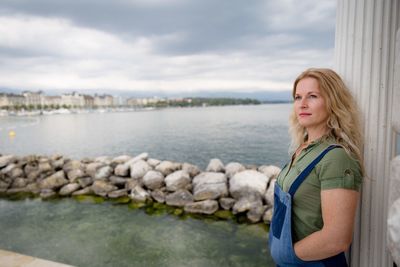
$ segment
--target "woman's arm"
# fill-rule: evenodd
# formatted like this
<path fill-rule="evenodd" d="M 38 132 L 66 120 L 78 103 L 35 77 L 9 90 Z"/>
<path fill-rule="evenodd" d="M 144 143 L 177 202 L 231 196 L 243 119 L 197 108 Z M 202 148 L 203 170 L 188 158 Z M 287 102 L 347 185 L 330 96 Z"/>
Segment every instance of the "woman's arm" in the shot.
<path fill-rule="evenodd" d="M 338 254 L 348 249 L 351 243 L 352 239 L 355 216 L 359 194 L 357 191 L 346 189 L 330 189 L 321 191 L 321 203 L 322 215 L 324 224 L 322 229 L 314 233 L 295 243 L 294 246 L 295 254 L 301 259 L 307 261 L 324 259 Z"/>

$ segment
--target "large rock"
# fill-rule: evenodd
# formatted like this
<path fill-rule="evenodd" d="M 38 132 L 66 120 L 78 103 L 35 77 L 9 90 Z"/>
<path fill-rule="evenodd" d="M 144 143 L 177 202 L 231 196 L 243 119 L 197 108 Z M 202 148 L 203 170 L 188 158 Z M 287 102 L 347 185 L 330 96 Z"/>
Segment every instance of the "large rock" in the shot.
<path fill-rule="evenodd" d="M 211 159 L 206 169 L 207 172 L 224 172 L 225 170 L 225 169 L 224 165 L 220 159 Z"/>
<path fill-rule="evenodd" d="M 84 166 L 80 161 L 76 160 L 71 160 L 67 161 L 63 167 L 63 170 L 67 173 L 72 170 L 77 169 L 83 169 L 84 167 Z"/>
<path fill-rule="evenodd" d="M 152 198 L 158 202 L 159 203 L 163 203 L 165 202 L 165 198 L 166 198 L 165 194 L 162 190 L 156 189 L 158 190 L 153 191 L 150 193 Z"/>
<path fill-rule="evenodd" d="M 75 169 L 71 170 L 67 172 L 67 176 L 70 181 L 70 182 L 74 183 L 77 179 L 85 176 L 85 174 L 83 170 L 81 169 Z"/>
<path fill-rule="evenodd" d="M 126 185 L 127 179 L 123 177 L 115 176 L 111 176 L 109 179 L 110 182 L 114 185 L 119 186 L 117 187 L 122 187 Z"/>
<path fill-rule="evenodd" d="M 161 161 L 157 159 L 149 158 L 147 161 L 148 164 L 153 168 L 154 168 L 159 164 L 160 164 Z"/>
<path fill-rule="evenodd" d="M 94 179 L 99 180 L 103 180 L 107 179 L 111 176 L 113 172 L 113 168 L 107 165 L 99 168 L 98 168 L 95 174 Z"/>
<path fill-rule="evenodd" d="M 265 194 L 267 187 L 268 179 L 265 174 L 259 172 L 254 170 L 246 170 L 235 174 L 229 181 L 230 194 L 236 199 L 237 199 L 251 195 L 263 196 Z"/>
<path fill-rule="evenodd" d="M 232 212 L 235 214 L 247 211 L 252 210 L 258 209 L 261 205 L 262 208 L 263 204 L 261 199 L 262 198 L 253 196 L 254 197 L 243 197 L 236 201 L 233 207 L 232 208 Z"/>
<path fill-rule="evenodd" d="M 262 218 L 267 207 L 265 206 L 260 205 L 256 205 L 250 209 L 246 214 L 248 219 L 253 223 L 255 223 L 259 222 Z"/>
<path fill-rule="evenodd" d="M 95 179 L 96 179 L 97 170 L 101 168 L 107 166 L 103 163 L 99 162 L 93 162 L 88 164 L 87 163 L 85 170 L 86 174 L 87 174 L 91 177 Z"/>
<path fill-rule="evenodd" d="M 109 193 L 108 192 L 108 197 L 111 198 L 117 198 L 127 196 L 128 194 L 126 189 L 122 189 L 114 191 L 113 191 Z"/>
<path fill-rule="evenodd" d="M 37 183 L 31 183 L 26 186 L 27 191 L 32 193 L 34 194 L 38 194 L 40 193 L 40 189 Z"/>
<path fill-rule="evenodd" d="M 137 185 L 141 185 L 140 181 L 139 180 L 130 178 L 131 179 L 127 179 L 125 185 L 125 187 L 128 191 L 134 189 Z"/>
<path fill-rule="evenodd" d="M 1 169 L 0 173 L 3 174 L 8 175 L 13 169 L 18 167 L 17 164 L 13 163 L 10 164 L 5 167 L 6 168 Z"/>
<path fill-rule="evenodd" d="M 134 201 L 139 202 L 144 202 L 148 199 L 150 199 L 150 194 L 144 189 L 139 185 L 138 185 L 132 189 L 130 194 L 130 198 Z"/>
<path fill-rule="evenodd" d="M 231 198 L 220 198 L 219 201 L 220 206 L 225 210 L 230 210 L 233 206 L 235 203 L 235 199 Z"/>
<path fill-rule="evenodd" d="M 91 187 L 93 191 L 96 195 L 99 195 L 105 197 L 109 192 L 114 191 L 118 189 L 117 187 L 103 180 L 95 180 Z"/>
<path fill-rule="evenodd" d="M 175 172 L 168 175 L 165 179 L 166 187 L 168 191 L 176 191 L 180 189 L 190 189 L 191 187 L 191 180 L 189 175 L 186 171 L 178 170 L 180 171 L 175 171 Z"/>
<path fill-rule="evenodd" d="M 93 178 L 92 178 L 88 176 L 86 177 L 82 177 L 77 179 L 77 181 L 82 188 L 84 188 L 91 185 L 93 182 Z"/>
<path fill-rule="evenodd" d="M 29 163 L 24 166 L 24 171 L 26 175 L 28 175 L 32 172 L 36 171 L 40 172 L 38 168 L 38 165 L 35 163 Z"/>
<path fill-rule="evenodd" d="M 53 154 L 54 155 L 50 156 L 49 160 L 50 158 L 51 161 L 58 160 L 62 159 L 64 157 L 60 154 Z"/>
<path fill-rule="evenodd" d="M 39 182 L 39 187 L 42 189 L 50 189 L 54 190 L 59 188 L 63 186 L 69 182 L 65 177 L 65 174 L 63 170 L 61 170 L 52 175 Z"/>
<path fill-rule="evenodd" d="M 34 171 L 32 171 L 26 174 L 28 180 L 31 182 L 35 181 L 41 174 L 41 173 L 38 169 Z"/>
<path fill-rule="evenodd" d="M 148 158 L 148 153 L 142 153 L 137 156 L 133 158 L 126 162 L 127 165 L 131 165 L 139 161 L 146 161 Z"/>
<path fill-rule="evenodd" d="M 194 177 L 192 184 L 193 184 L 193 188 L 194 200 L 196 201 L 210 199 L 216 199 L 222 197 L 228 196 L 227 179 L 224 173 L 208 172 L 204 172 Z"/>
<path fill-rule="evenodd" d="M 57 159 L 52 159 L 50 162 L 51 165 L 53 169 L 57 171 L 63 169 L 64 164 L 65 162 L 64 158 L 61 158 Z"/>
<path fill-rule="evenodd" d="M 148 188 L 152 190 L 158 189 L 164 186 L 164 177 L 162 173 L 157 171 L 155 171 L 151 170 L 147 172 L 143 178 L 143 184 Z"/>
<path fill-rule="evenodd" d="M 268 205 L 273 206 L 274 204 L 274 191 L 276 180 L 275 178 L 274 178 L 270 180 L 268 188 L 264 196 L 265 201 Z"/>
<path fill-rule="evenodd" d="M 184 207 L 187 203 L 189 203 L 193 202 L 193 195 L 187 190 L 182 190 L 182 189 L 166 196 L 166 204 L 172 206 Z"/>
<path fill-rule="evenodd" d="M 208 214 L 212 214 L 218 210 L 218 202 L 214 200 L 205 200 L 203 201 L 188 203 L 184 206 L 184 209 L 186 212 L 193 213 Z"/>
<path fill-rule="evenodd" d="M 48 159 L 43 158 L 39 160 L 38 169 L 39 167 L 40 172 L 45 172 L 52 171 L 53 168 L 52 167 L 50 163 L 50 160 Z"/>
<path fill-rule="evenodd" d="M 233 177 L 236 173 L 246 170 L 246 168 L 241 164 L 237 162 L 230 162 L 232 163 L 228 163 L 225 167 L 225 173 L 229 179 Z"/>
<path fill-rule="evenodd" d="M 8 189 L 8 188 L 10 185 L 11 184 L 4 181 L 0 180 L 0 189 Z"/>
<path fill-rule="evenodd" d="M 98 162 L 103 163 L 107 165 L 110 165 L 112 160 L 110 157 L 106 156 L 100 156 L 95 158 L 95 162 Z"/>
<path fill-rule="evenodd" d="M 22 168 L 18 167 L 14 168 L 8 173 L 8 176 L 12 179 L 13 179 L 24 176 L 24 172 L 23 172 Z"/>
<path fill-rule="evenodd" d="M 134 179 L 141 179 L 146 173 L 152 169 L 152 167 L 145 161 L 140 159 L 140 160 L 137 161 L 130 166 L 130 177 Z"/>
<path fill-rule="evenodd" d="M 273 165 L 263 165 L 258 168 L 258 171 L 265 174 L 269 180 L 270 180 L 277 177 L 281 171 L 282 170 L 278 167 Z"/>
<path fill-rule="evenodd" d="M 21 188 L 25 187 L 28 183 L 27 179 L 23 178 L 19 178 L 21 177 L 14 179 L 14 180 L 11 187 L 14 188 Z"/>
<path fill-rule="evenodd" d="M 198 175 L 199 173 L 200 175 L 200 170 L 198 166 L 191 164 L 187 163 L 183 163 L 182 168 L 182 170 L 186 171 L 191 177 L 194 177 Z"/>
<path fill-rule="evenodd" d="M 166 176 L 172 173 L 181 168 L 181 164 L 179 163 L 168 161 L 162 161 L 161 163 L 156 166 L 155 170 L 159 171 L 160 172 L 165 176 Z"/>
<path fill-rule="evenodd" d="M 122 156 L 118 156 L 112 159 L 111 163 L 116 164 L 123 164 L 129 161 L 130 159 L 131 161 L 131 156 L 125 155 L 120 155 Z"/>
<path fill-rule="evenodd" d="M 11 163 L 13 163 L 17 161 L 17 157 L 13 155 L 7 155 L 5 156 L 1 156 L 0 159 L 0 168 L 2 168 L 10 164 Z"/>
<path fill-rule="evenodd" d="M 76 191 L 72 193 L 73 196 L 84 195 L 89 195 L 93 194 L 93 191 L 91 187 L 87 187 L 85 188 L 84 188 L 80 190 Z"/>
<path fill-rule="evenodd" d="M 130 167 L 129 165 L 125 163 L 126 164 L 120 164 L 116 166 L 114 171 L 115 175 L 123 177 L 125 177 L 129 175 Z"/>
<path fill-rule="evenodd" d="M 81 186 L 77 183 L 72 183 L 65 185 L 60 189 L 59 193 L 61 196 L 65 196 L 70 195 L 74 192 L 78 190 L 80 187 Z"/>

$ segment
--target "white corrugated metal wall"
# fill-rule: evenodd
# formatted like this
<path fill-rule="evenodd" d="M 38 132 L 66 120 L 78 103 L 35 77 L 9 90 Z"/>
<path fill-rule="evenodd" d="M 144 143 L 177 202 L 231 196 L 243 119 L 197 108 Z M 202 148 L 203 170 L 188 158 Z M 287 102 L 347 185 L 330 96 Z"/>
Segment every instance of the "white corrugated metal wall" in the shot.
<path fill-rule="evenodd" d="M 335 49 L 335 69 L 343 78 L 354 94 L 362 111 L 363 117 L 365 141 L 364 154 L 367 176 L 364 180 L 362 195 L 351 254 L 351 266 L 373 267 L 380 266 L 393 266 L 386 245 L 386 222 L 388 207 L 388 201 L 390 162 L 394 155 L 394 118 L 400 117 L 400 102 L 394 102 L 398 93 L 399 88 L 395 83 L 395 61 L 396 33 L 400 23 L 400 2 L 396 0 L 337 0 L 337 11 Z"/>

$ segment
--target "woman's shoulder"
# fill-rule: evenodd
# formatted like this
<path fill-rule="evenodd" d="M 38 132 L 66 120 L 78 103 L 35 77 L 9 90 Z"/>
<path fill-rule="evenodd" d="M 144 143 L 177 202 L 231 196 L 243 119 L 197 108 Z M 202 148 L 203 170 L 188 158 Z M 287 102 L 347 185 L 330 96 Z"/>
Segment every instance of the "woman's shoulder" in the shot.
<path fill-rule="evenodd" d="M 328 152 L 323 159 L 324 161 L 329 160 L 342 161 L 342 160 L 346 161 L 351 160 L 355 160 L 355 158 L 348 153 L 345 149 L 344 147 L 340 146 L 338 147 L 336 147 Z"/>
<path fill-rule="evenodd" d="M 348 162 L 356 164 L 358 164 L 356 157 L 346 150 L 343 145 L 339 144 L 332 138 L 328 138 L 328 139 L 323 142 L 322 142 L 321 146 L 322 146 L 321 150 L 323 150 L 329 147 L 330 146 L 334 145 L 338 146 L 333 149 L 332 149 L 325 155 L 321 161 L 321 162 L 334 161 L 339 163 L 342 162 Z"/>
<path fill-rule="evenodd" d="M 342 147 L 337 147 L 328 152 L 321 161 L 317 165 L 317 171 L 319 178 L 323 184 L 320 186 L 324 189 L 342 187 L 340 188 L 345 188 L 354 189 L 358 190 L 360 186 L 362 177 L 360 163 L 352 156 Z"/>

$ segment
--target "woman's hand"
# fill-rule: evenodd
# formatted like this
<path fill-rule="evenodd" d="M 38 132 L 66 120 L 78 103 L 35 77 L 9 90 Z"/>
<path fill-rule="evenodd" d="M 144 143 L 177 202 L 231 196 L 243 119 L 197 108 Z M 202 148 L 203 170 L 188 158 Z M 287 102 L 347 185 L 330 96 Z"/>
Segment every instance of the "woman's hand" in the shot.
<path fill-rule="evenodd" d="M 352 240 L 355 215 L 359 194 L 357 191 L 346 189 L 330 189 L 321 191 L 321 206 L 324 225 L 322 229 L 295 243 L 294 246 L 295 254 L 301 259 L 305 261 L 324 259 L 338 254 L 347 250 L 350 245 Z"/>

